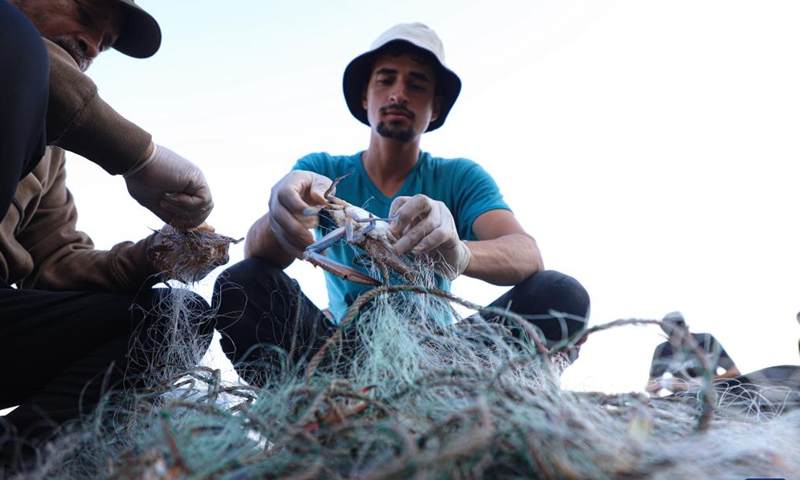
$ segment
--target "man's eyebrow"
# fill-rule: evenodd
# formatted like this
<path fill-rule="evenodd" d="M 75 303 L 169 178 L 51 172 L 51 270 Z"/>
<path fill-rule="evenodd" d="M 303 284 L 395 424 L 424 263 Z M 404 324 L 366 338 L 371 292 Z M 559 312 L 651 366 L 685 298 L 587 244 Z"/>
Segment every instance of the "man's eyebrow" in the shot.
<path fill-rule="evenodd" d="M 411 71 L 408 76 L 424 82 L 431 83 L 431 80 L 429 76 L 421 72 Z M 374 75 L 389 75 L 398 73 L 397 69 L 387 67 L 382 67 L 375 70 Z"/>
<path fill-rule="evenodd" d="M 428 83 L 432 83 L 430 77 L 421 72 L 412 71 L 408 73 L 408 76 L 420 81 Z M 374 71 L 376 75 L 397 75 L 397 69 L 389 67 L 382 67 Z"/>
<path fill-rule="evenodd" d="M 431 79 L 426 74 L 419 72 L 412 71 L 408 75 L 416 79 L 430 83 Z"/>
<path fill-rule="evenodd" d="M 380 68 L 375 71 L 375 75 L 388 74 L 396 74 L 398 70 L 391 68 L 387 67 L 383 67 L 381 68 Z"/>

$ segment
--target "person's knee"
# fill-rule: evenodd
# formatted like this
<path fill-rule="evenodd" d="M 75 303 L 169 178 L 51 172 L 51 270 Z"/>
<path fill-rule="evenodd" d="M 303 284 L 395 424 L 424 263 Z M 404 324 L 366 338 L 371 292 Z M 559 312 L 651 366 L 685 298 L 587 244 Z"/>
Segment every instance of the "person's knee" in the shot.
<path fill-rule="evenodd" d="M 516 294 L 528 299 L 534 314 L 544 315 L 532 320 L 542 331 L 549 344 L 554 345 L 571 338 L 578 340 L 578 344 L 572 346 L 569 350 L 570 361 L 574 361 L 578 355 L 581 341 L 578 337 L 579 333 L 587 328 L 590 306 L 590 299 L 587 291 L 575 278 L 554 270 L 544 270 L 536 273 L 518 286 L 520 291 Z"/>
<path fill-rule="evenodd" d="M 247 281 L 252 278 L 257 274 L 258 269 L 261 264 L 266 262 L 256 258 L 247 258 L 236 263 L 228 267 L 220 273 L 215 282 L 218 287 L 220 284 L 233 283 L 240 284 Z"/>
<path fill-rule="evenodd" d="M 265 260 L 251 257 L 238 262 L 225 269 L 217 278 L 215 282 L 214 295 L 217 296 L 228 292 L 231 286 L 250 291 L 256 291 L 266 285 L 276 284 L 284 274 L 282 269 Z"/>
<path fill-rule="evenodd" d="M 567 314 L 573 317 L 588 319 L 590 311 L 590 298 L 587 291 L 580 282 L 570 276 L 554 270 L 545 270 L 536 273 L 523 282 L 523 288 L 533 295 L 545 299 L 549 310 Z"/>

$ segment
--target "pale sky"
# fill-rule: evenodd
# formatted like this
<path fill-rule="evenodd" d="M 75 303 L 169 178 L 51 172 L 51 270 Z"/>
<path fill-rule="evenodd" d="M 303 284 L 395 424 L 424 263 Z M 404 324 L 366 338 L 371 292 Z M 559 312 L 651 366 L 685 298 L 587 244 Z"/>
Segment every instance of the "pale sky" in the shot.
<path fill-rule="evenodd" d="M 462 78 L 463 90 L 444 127 L 423 137 L 422 148 L 439 157 L 468 157 L 482 164 L 495 178 L 522 224 L 538 241 L 547 267 L 577 277 L 592 296 L 591 326 L 626 318 L 659 319 L 672 310 L 682 310 L 693 332 L 713 332 L 744 372 L 779 364 L 799 364 L 800 261 L 797 182 L 800 122 L 800 2 L 786 1 L 697 0 L 403 1 L 276 1 L 139 0 L 161 23 L 164 36 L 161 51 L 149 60 L 135 60 L 113 51 L 103 54 L 88 72 L 109 104 L 154 135 L 154 139 L 202 167 L 217 205 L 208 221 L 221 233 L 239 238 L 266 209 L 270 188 L 303 154 L 318 151 L 348 155 L 366 148 L 369 130 L 349 115 L 341 91 L 342 69 L 388 27 L 400 22 L 421 21 L 436 30 L 444 41 L 448 66 Z M 592 336 L 563 378 L 565 388 L 619 392 L 643 390 L 653 349 L 663 338 L 657 326 L 620 328 Z M 122 180 L 72 154 L 68 180 L 80 208 L 79 226 L 103 249 L 123 240 L 141 238 L 162 224 L 128 196 Z M 320 307 L 328 305 L 321 270 L 296 262 L 290 270 Z M 467 279 L 455 282 L 454 294 L 475 303 L 489 303 L 506 289 Z M 232 263 L 242 258 L 242 243 L 231 247 Z M 196 288 L 206 295 L 217 272 Z"/>

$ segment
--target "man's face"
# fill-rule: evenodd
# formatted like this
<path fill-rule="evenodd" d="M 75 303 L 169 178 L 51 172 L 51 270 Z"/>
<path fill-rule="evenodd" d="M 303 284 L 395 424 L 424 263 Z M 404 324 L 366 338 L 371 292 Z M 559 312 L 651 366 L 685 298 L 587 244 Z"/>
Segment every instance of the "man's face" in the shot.
<path fill-rule="evenodd" d="M 682 337 L 687 334 L 688 329 L 684 321 L 678 321 L 666 319 L 662 321 L 662 328 L 665 333 L 672 338 L 678 339 Z"/>
<path fill-rule="evenodd" d="M 86 71 L 98 55 L 112 46 L 118 37 L 122 26 L 123 14 L 121 5 L 112 0 L 16 0 L 15 4 L 31 21 L 43 37 L 49 39 L 63 48 L 73 57 L 82 71 Z"/>
<path fill-rule="evenodd" d="M 433 65 L 422 64 L 418 55 L 411 53 L 404 53 L 399 55 L 385 54 L 376 59 L 362 99 L 362 105 L 366 110 L 370 125 L 382 136 L 408 142 L 424 133 L 431 121 L 436 119 L 439 113 L 440 99 L 435 96 L 436 77 Z"/>

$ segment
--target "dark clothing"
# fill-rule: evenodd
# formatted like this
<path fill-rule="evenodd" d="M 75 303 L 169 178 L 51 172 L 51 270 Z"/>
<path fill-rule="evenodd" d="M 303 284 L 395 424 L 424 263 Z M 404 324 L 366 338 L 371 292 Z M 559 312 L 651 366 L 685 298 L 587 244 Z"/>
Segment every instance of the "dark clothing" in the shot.
<path fill-rule="evenodd" d="M 146 283 L 151 286 L 157 282 L 153 275 L 159 272 L 147 259 L 146 251 L 155 241 L 155 233 L 137 242 L 122 242 L 107 250 L 96 250 L 90 237 L 77 229 L 77 208 L 67 185 L 65 150 L 49 143 L 81 147 L 88 143 L 87 137 L 95 138 L 92 149 L 84 149 L 93 161 L 110 172 L 123 171 L 143 156 L 150 142 L 150 134 L 125 120 L 97 95 L 97 86 L 78 69 L 76 63 L 67 52 L 52 42 L 45 41 L 50 63 L 50 96 L 48 101 L 47 122 L 48 147 L 31 172 L 17 182 L 13 202 L 0 222 L 0 278 L 7 284 L 21 288 L 54 291 L 112 291 L 122 293 L 135 293 Z M 103 130 L 99 124 L 107 124 L 108 130 Z"/>
<path fill-rule="evenodd" d="M 15 6 L 4 0 L 0 6 L 0 88 L 0 219 L 4 216 L 14 196 L 17 182 L 31 171 L 45 152 L 45 114 L 47 109 L 49 81 L 49 60 L 41 37 L 34 27 Z"/>
<path fill-rule="evenodd" d="M 668 341 L 660 344 L 656 347 L 651 364 L 650 373 L 652 378 L 660 377 L 669 372 L 674 377 L 687 380 L 691 378 L 696 378 L 702 375 L 702 364 L 693 350 L 693 345 L 687 344 L 676 346 Z M 712 372 L 712 376 L 716 374 L 716 369 L 721 366 L 727 370 L 735 366 L 733 361 L 718 341 L 710 333 L 690 333 L 697 345 L 697 349 L 705 354 Z"/>
<path fill-rule="evenodd" d="M 215 287 L 213 305 L 218 310 L 217 327 L 222 334 L 221 343 L 224 351 L 236 368 L 240 376 L 250 383 L 261 386 L 272 373 L 289 369 L 301 371 L 303 365 L 339 327 L 332 323 L 314 303 L 303 294 L 297 282 L 286 275 L 284 271 L 259 258 L 249 258 L 228 268 L 218 277 Z M 504 308 L 511 305 L 514 312 L 530 318 L 531 324 L 542 331 L 550 344 L 565 340 L 586 327 L 584 319 L 588 316 L 589 296 L 585 289 L 573 278 L 555 271 L 542 271 L 530 277 L 493 302 L 492 306 Z M 563 320 L 550 315 L 551 309 L 567 314 L 569 318 Z M 519 338 L 521 331 L 517 326 L 509 324 L 513 334 Z M 572 354 L 577 357 L 577 347 Z M 488 321 L 502 321 L 494 318 Z"/>
<path fill-rule="evenodd" d="M 163 336 L 151 329 L 161 318 L 152 309 L 161 302 L 163 291 L 149 289 L 155 284 L 157 269 L 147 260 L 146 251 L 153 244 L 155 233 L 137 243 L 123 242 L 106 251 L 96 250 L 89 236 L 76 230 L 77 214 L 73 198 L 66 185 L 64 148 L 82 155 L 112 174 L 124 173 L 143 157 L 151 142 L 151 135 L 122 117 L 99 97 L 96 86 L 79 68 L 67 52 L 52 42 L 43 40 L 31 23 L 9 2 L 0 0 L 0 380 L 0 408 L 21 406 L 0 420 L 0 468 L 8 465 L 17 445 L 44 440 L 60 425 L 89 413 L 105 393 L 139 386 L 144 369 L 153 367 L 153 351 Z M 198 297 L 195 307 L 206 310 L 209 306 Z M 132 341 L 144 348 L 131 350 Z M 131 309 L 134 302 L 144 309 Z"/>
<path fill-rule="evenodd" d="M 233 265 L 221 273 L 216 280 L 212 305 L 217 314 L 217 330 L 221 331 L 221 348 L 234 365 L 238 373 L 244 380 L 253 385 L 263 386 L 269 376 L 305 363 L 338 328 L 323 313 L 301 290 L 299 284 L 282 270 L 262 259 L 250 258 Z"/>
<path fill-rule="evenodd" d="M 144 386 L 142 375 L 148 369 L 160 370 L 157 365 L 159 348 L 165 346 L 168 335 L 166 319 L 158 314 L 169 289 L 144 289 L 140 295 L 99 292 L 57 292 L 0 288 L 0 375 L 4 386 L 0 392 L 0 408 L 19 406 L 5 417 L 0 417 L 0 431 L 12 427 L 25 442 L 46 438 L 59 426 L 68 421 L 78 419 L 91 413 L 104 394 Z M 201 319 L 209 307 L 204 300 L 192 294 L 187 304 Z M 207 321 L 204 326 L 196 327 L 206 345 L 210 342 L 212 330 Z"/>

